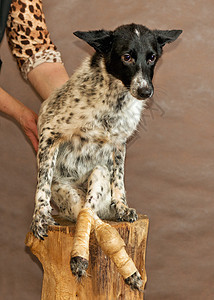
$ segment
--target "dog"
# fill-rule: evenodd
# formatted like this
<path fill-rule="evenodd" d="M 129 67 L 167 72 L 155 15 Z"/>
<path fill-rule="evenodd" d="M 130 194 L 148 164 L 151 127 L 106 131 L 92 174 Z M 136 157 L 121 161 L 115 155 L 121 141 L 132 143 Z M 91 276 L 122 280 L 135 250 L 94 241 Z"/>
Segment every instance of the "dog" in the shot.
<path fill-rule="evenodd" d="M 134 133 L 141 118 L 141 114 L 146 105 L 146 101 L 153 96 L 154 89 L 152 81 L 155 66 L 162 53 L 163 46 L 176 40 L 182 31 L 178 30 L 151 30 L 142 25 L 130 24 L 120 26 L 113 31 L 101 30 L 83 32 L 78 30 L 73 34 L 83 40 L 96 50 L 92 57 L 86 58 L 80 67 L 62 87 L 56 90 L 41 106 L 38 123 L 39 134 L 38 167 L 38 180 L 36 193 L 35 206 L 31 229 L 37 238 L 42 239 L 47 236 L 48 226 L 56 224 L 51 215 L 51 209 L 50 199 L 54 201 L 63 217 L 76 221 L 79 213 L 83 208 L 90 208 L 99 219 L 133 222 L 137 220 L 136 210 L 127 206 L 124 182 L 124 164 L 127 139 Z M 72 272 L 81 276 L 84 272 L 78 271 L 85 266 L 81 266 L 75 273 L 75 266 L 71 263 Z M 135 289 L 139 286 L 136 282 L 141 280 L 138 275 L 131 284 Z"/>

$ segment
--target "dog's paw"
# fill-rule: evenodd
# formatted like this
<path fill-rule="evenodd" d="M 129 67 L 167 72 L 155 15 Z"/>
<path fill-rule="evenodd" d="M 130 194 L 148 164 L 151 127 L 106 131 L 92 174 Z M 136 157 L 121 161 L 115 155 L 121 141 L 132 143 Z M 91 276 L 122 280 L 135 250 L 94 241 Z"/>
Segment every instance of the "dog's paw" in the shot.
<path fill-rule="evenodd" d="M 117 210 L 116 217 L 118 221 L 122 221 L 131 222 L 131 223 L 136 221 L 138 218 L 138 216 L 135 209 L 127 207 L 128 206 L 123 205 Z"/>
<path fill-rule="evenodd" d="M 125 279 L 125 283 L 131 286 L 132 289 L 135 289 L 140 290 L 143 284 L 143 281 L 141 277 L 139 272 L 136 272 L 130 276 L 129 277 Z"/>
<path fill-rule="evenodd" d="M 75 256 L 77 257 L 72 257 L 70 263 L 71 270 L 73 274 L 74 275 L 76 276 L 78 280 L 80 280 L 82 276 L 86 276 L 86 271 L 88 267 L 88 260 L 79 256 Z"/>
<path fill-rule="evenodd" d="M 50 213 L 46 214 L 41 211 L 36 211 L 34 214 L 33 219 L 31 225 L 31 230 L 36 238 L 43 240 L 44 240 L 44 237 L 47 237 L 48 227 L 50 225 L 57 225 L 57 224 L 52 217 Z"/>

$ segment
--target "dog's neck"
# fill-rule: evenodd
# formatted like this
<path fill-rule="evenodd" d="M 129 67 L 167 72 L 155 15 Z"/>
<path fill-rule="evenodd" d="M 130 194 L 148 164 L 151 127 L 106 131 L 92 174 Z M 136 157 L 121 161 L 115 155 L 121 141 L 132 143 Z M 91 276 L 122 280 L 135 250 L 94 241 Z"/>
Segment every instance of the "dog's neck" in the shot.
<path fill-rule="evenodd" d="M 101 72 L 104 78 L 105 82 L 109 89 L 111 89 L 111 90 L 116 88 L 119 93 L 123 94 L 127 94 L 129 91 L 127 87 L 125 87 L 121 80 L 118 79 L 109 73 L 106 69 L 105 61 L 104 57 L 100 54 L 96 52 L 91 58 L 91 67 L 96 71 L 94 72 L 98 71 Z"/>

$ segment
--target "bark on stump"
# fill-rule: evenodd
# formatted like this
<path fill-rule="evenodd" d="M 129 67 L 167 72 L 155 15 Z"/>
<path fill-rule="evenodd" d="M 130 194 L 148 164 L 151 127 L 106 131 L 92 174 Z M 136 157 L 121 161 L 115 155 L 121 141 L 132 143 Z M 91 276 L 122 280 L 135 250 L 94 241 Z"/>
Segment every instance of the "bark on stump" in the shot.
<path fill-rule="evenodd" d="M 90 251 L 89 266 L 87 272 L 88 276 L 84 278 L 79 283 L 72 274 L 70 268 L 70 257 L 75 229 L 75 224 L 59 217 L 55 215 L 55 219 L 61 226 L 49 226 L 48 237 L 41 241 L 35 238 L 31 232 L 27 234 L 25 243 L 31 250 L 34 255 L 39 259 L 42 264 L 44 272 L 43 279 L 42 300 L 70 300 L 74 299 L 87 300 L 114 300 L 118 299 L 125 300 L 132 300 L 143 299 L 143 292 L 135 291 L 125 284 L 123 279 L 117 270 L 114 264 L 103 252 L 97 243 L 94 233 L 91 233 L 90 242 Z M 125 242 L 126 246 L 126 250 L 135 263 L 137 268 L 141 274 L 145 284 L 146 280 L 145 261 L 146 242 L 147 238 L 149 221 L 146 215 L 140 215 L 138 221 L 131 223 L 123 222 L 119 223 L 115 222 L 107 222 L 116 228 Z"/>

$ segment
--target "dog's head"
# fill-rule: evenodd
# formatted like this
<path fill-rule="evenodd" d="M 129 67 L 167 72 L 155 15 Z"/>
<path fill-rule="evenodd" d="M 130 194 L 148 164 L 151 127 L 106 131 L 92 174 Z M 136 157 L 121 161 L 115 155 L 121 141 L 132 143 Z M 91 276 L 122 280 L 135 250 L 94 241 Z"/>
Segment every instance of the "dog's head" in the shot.
<path fill-rule="evenodd" d="M 141 25 L 132 24 L 128 25 L 123 25 L 117 28 L 113 31 L 109 31 L 103 30 L 83 32 L 81 31 L 74 32 L 75 35 L 85 41 L 104 57 L 107 72 L 108 72 L 123 82 L 123 83 L 129 90 L 132 96 L 140 100 L 148 98 L 152 96 L 154 90 L 152 82 L 154 68 L 162 53 L 162 49 L 165 44 L 175 41 L 182 32 L 182 30 L 151 30 Z"/>

